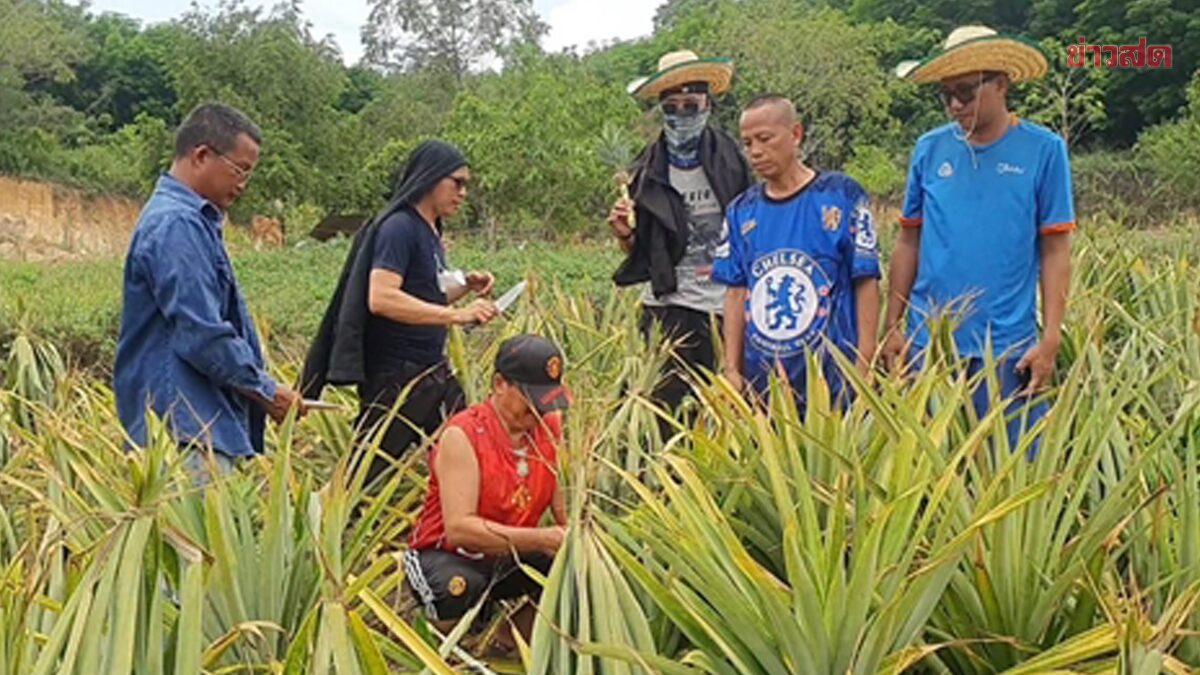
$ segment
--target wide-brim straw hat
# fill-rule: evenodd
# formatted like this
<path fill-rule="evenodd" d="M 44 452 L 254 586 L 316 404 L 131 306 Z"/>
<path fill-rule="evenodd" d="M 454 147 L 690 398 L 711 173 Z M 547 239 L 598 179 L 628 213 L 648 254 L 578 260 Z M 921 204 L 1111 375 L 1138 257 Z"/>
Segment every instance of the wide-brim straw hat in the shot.
<path fill-rule="evenodd" d="M 957 28 L 951 32 L 940 49 L 923 60 L 905 61 L 897 66 L 896 74 L 917 83 L 932 83 L 971 73 L 985 71 L 1005 72 L 1013 83 L 1040 78 L 1048 71 L 1047 58 L 1037 45 L 1021 37 L 1002 34 L 988 27 L 980 25 L 971 25 Z"/>
<path fill-rule="evenodd" d="M 710 94 L 718 95 L 728 91 L 733 77 L 733 64 L 729 58 L 701 58 L 694 52 L 687 50 L 666 53 L 659 59 L 657 72 L 647 77 L 641 78 L 631 83 L 628 88 L 629 93 L 637 98 L 657 100 L 662 92 L 670 90 L 692 82 L 703 82 L 708 84 Z"/>

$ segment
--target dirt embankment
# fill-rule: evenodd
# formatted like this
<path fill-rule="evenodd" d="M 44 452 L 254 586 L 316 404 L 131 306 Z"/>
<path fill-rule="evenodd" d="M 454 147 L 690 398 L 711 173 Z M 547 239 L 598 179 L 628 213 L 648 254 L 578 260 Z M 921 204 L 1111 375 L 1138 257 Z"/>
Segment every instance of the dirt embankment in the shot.
<path fill-rule="evenodd" d="M 63 260 L 120 255 L 124 252 L 141 209 L 141 203 L 125 198 L 90 194 L 58 185 L 0 176 L 0 259 L 32 261 Z"/>

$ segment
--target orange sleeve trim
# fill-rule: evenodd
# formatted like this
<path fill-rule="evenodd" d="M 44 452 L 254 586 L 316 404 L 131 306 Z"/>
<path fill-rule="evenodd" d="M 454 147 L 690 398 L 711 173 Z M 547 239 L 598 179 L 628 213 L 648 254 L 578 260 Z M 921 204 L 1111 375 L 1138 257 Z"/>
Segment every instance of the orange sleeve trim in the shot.
<path fill-rule="evenodd" d="M 900 217 L 899 221 L 902 228 L 915 228 L 920 227 L 923 223 L 923 218 L 919 216 L 915 217 Z"/>
<path fill-rule="evenodd" d="M 1073 222 L 1066 222 L 1062 223 L 1052 223 L 1041 226 L 1039 229 L 1040 234 L 1044 235 L 1053 234 L 1060 234 L 1070 232 L 1076 229 L 1076 224 Z"/>

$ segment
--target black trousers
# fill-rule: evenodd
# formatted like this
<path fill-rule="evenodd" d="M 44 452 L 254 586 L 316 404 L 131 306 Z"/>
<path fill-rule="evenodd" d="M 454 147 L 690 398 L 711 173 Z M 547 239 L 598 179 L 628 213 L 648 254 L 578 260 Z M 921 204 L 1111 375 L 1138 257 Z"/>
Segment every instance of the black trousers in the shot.
<path fill-rule="evenodd" d="M 379 448 L 393 459 L 399 460 L 426 435 L 434 433 L 445 420 L 466 407 L 464 392 L 445 361 L 432 367 L 408 363 L 396 371 L 369 374 L 367 380 L 359 386 L 360 408 L 356 424 L 359 452 L 366 453 L 366 441 L 373 438 L 380 424 L 387 424 Z M 376 456 L 369 469 L 368 483 L 372 482 L 392 464 L 384 457 Z M 408 393 L 394 417 L 388 420 L 395 402 L 407 388 Z"/>
<path fill-rule="evenodd" d="M 536 601 L 540 597 L 542 586 L 526 574 L 512 556 L 471 558 L 441 549 L 409 550 L 403 556 L 407 584 L 424 606 L 428 618 L 439 621 L 459 619 L 480 600 L 484 593 L 490 591 L 488 602 L 480 616 L 484 624 L 492 612 L 491 606 L 498 600 L 516 599 L 527 596 Z M 544 554 L 527 554 L 521 556 L 521 561 L 545 575 L 549 574 L 554 559 Z"/>
<path fill-rule="evenodd" d="M 661 326 L 660 333 L 664 339 L 679 341 L 673 358 L 664 365 L 663 375 L 653 393 L 654 398 L 670 409 L 676 409 L 691 389 L 686 379 L 686 366 L 716 371 L 718 361 L 714 346 L 712 317 L 710 313 L 679 306 L 643 306 L 640 327 L 644 337 L 650 340 L 655 324 Z M 720 331 L 721 322 L 718 316 L 716 326 Z"/>

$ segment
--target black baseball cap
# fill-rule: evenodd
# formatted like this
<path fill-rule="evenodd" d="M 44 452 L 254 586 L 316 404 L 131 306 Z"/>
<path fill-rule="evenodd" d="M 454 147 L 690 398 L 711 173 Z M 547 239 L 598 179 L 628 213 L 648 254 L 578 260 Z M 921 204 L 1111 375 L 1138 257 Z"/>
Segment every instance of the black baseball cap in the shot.
<path fill-rule="evenodd" d="M 564 359 L 561 350 L 546 338 L 530 334 L 521 334 L 505 340 L 499 348 L 494 368 L 505 380 L 521 389 L 540 415 L 568 408 L 571 402 L 570 392 L 562 382 Z"/>

